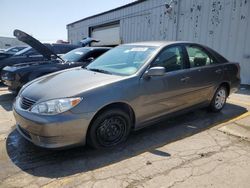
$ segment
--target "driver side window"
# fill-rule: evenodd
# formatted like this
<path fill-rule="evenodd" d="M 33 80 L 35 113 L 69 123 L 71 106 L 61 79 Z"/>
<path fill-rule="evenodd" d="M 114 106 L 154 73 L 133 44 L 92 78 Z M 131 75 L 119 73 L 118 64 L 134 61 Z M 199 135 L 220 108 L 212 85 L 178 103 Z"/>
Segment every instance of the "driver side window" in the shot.
<path fill-rule="evenodd" d="M 169 72 L 183 69 L 184 67 L 184 61 L 183 57 L 182 48 L 179 46 L 174 46 L 176 47 L 171 47 L 166 49 L 162 51 L 154 62 L 153 62 L 151 67 L 164 67 L 166 70 L 166 72 Z"/>

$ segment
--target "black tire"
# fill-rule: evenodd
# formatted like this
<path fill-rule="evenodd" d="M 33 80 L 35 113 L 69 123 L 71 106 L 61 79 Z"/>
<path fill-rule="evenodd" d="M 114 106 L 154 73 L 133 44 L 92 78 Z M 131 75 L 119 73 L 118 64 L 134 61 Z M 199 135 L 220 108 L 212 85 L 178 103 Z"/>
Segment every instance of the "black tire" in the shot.
<path fill-rule="evenodd" d="M 228 91 L 227 90 L 224 86 L 220 86 L 216 91 L 210 104 L 209 109 L 212 112 L 220 112 L 224 107 L 225 106 L 228 95 Z"/>
<path fill-rule="evenodd" d="M 119 109 L 111 109 L 103 112 L 96 117 L 90 126 L 87 137 L 87 144 L 97 149 L 104 148 L 108 148 L 113 147 L 121 143 L 126 140 L 129 134 L 131 129 L 132 123 L 131 119 L 129 115 L 123 111 Z"/>

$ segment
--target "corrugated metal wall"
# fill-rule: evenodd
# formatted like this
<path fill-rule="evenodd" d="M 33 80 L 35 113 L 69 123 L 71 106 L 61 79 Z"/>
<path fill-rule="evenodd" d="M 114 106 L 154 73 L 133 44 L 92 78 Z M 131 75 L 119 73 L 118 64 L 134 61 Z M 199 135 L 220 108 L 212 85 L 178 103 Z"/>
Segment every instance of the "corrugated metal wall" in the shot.
<path fill-rule="evenodd" d="M 15 46 L 27 46 L 26 44 L 22 42 L 15 38 L 7 37 L 0 37 L 0 49 L 5 49 Z"/>
<path fill-rule="evenodd" d="M 204 44 L 213 48 L 232 61 L 240 62 L 241 68 L 241 76 L 243 84 L 250 84 L 250 0 L 181 0 L 180 5 L 178 31 L 177 40 L 186 40 L 198 42 Z"/>
<path fill-rule="evenodd" d="M 175 0 L 171 14 L 168 13 L 165 7 L 166 0 L 148 0 L 148 1 L 118 10 L 80 22 L 68 26 L 68 38 L 70 42 L 74 43 L 78 42 L 81 38 L 89 35 L 89 27 L 120 20 L 120 32 L 121 40 L 125 43 L 150 40 L 185 40 L 198 42 L 209 46 L 218 51 L 230 60 L 240 62 L 242 70 L 242 84 L 250 84 L 250 0 Z"/>

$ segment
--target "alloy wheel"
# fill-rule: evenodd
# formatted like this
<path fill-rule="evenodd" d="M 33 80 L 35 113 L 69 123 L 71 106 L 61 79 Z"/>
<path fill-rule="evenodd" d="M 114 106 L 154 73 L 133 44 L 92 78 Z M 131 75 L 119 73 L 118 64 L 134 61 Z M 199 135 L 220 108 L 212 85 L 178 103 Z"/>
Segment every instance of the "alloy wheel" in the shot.
<path fill-rule="evenodd" d="M 226 101 L 226 90 L 225 92 L 224 88 L 221 88 L 217 93 L 215 99 L 215 108 L 219 110 L 219 109 L 223 108 L 224 105 Z"/>

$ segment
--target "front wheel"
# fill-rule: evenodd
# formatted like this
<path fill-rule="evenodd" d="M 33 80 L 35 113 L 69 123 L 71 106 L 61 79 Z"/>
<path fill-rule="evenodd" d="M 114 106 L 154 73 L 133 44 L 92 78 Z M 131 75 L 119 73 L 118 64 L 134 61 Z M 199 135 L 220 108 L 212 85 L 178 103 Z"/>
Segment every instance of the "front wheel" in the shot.
<path fill-rule="evenodd" d="M 215 93 L 215 94 L 210 104 L 210 110 L 214 112 L 218 112 L 222 110 L 225 105 L 227 98 L 228 94 L 227 90 L 224 86 L 220 86 Z"/>
<path fill-rule="evenodd" d="M 88 133 L 88 137 L 87 140 L 88 144 L 97 149 L 100 148 L 107 148 L 115 146 L 126 140 L 130 132 L 131 128 L 131 120 L 128 114 L 123 111 L 119 109 L 110 109 L 112 110 L 107 110 L 102 113 L 98 115 L 91 125 L 90 129 Z"/>

